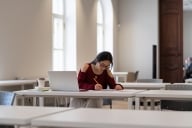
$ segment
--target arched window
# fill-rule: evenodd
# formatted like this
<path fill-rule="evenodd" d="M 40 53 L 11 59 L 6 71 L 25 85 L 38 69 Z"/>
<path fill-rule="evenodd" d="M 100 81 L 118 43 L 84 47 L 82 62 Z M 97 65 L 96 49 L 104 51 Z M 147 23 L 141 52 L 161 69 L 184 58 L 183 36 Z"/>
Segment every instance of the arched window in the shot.
<path fill-rule="evenodd" d="M 98 0 L 97 9 L 97 52 L 100 52 L 105 50 L 110 52 L 113 53 L 113 13 L 112 4 L 111 0 Z"/>
<path fill-rule="evenodd" d="M 103 27 L 104 29 L 103 25 L 103 21 L 104 23 L 103 19 L 104 21 L 103 14 L 103 8 L 100 0 L 98 0 L 97 11 L 97 52 L 100 52 L 104 50 L 104 32 Z"/>
<path fill-rule="evenodd" d="M 76 0 L 52 0 L 52 6 L 53 26 L 53 35 L 52 56 L 52 69 L 55 70 L 76 70 Z"/>

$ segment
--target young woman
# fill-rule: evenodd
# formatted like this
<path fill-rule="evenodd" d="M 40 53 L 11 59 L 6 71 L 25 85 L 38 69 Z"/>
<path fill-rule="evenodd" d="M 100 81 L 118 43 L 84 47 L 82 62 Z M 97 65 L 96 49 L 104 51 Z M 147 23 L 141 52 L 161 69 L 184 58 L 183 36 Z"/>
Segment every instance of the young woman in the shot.
<path fill-rule="evenodd" d="M 123 88 L 120 84 L 116 84 L 116 83 L 112 74 L 110 70 L 113 65 L 113 58 L 110 52 L 104 51 L 100 53 L 99 53 L 93 61 L 89 63 L 85 63 L 79 72 L 78 77 L 79 88 L 81 89 L 92 90 L 98 90 L 107 89 L 108 85 L 110 89 L 122 90 Z M 102 99 L 92 99 L 86 98 L 88 99 L 82 98 L 72 98 L 70 102 L 70 107 L 76 107 L 74 108 L 83 107 L 93 107 L 98 108 L 102 107 Z"/>

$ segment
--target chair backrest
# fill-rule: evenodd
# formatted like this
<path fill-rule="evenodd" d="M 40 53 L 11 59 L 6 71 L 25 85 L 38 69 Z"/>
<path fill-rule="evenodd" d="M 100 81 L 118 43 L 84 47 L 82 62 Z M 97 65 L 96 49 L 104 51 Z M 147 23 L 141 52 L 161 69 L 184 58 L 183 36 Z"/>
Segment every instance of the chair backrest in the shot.
<path fill-rule="evenodd" d="M 137 82 L 152 83 L 162 83 L 163 81 L 163 79 L 137 79 Z"/>
<path fill-rule="evenodd" d="M 139 71 L 135 71 L 137 72 L 128 72 L 127 78 L 127 82 L 136 82 L 136 79 L 137 81 Z"/>
<path fill-rule="evenodd" d="M 136 81 L 138 79 L 139 71 L 137 71 L 136 70 L 135 75 Z"/>
<path fill-rule="evenodd" d="M 0 91 L 0 105 L 13 105 L 13 102 L 15 97 L 15 93 L 6 91 Z"/>

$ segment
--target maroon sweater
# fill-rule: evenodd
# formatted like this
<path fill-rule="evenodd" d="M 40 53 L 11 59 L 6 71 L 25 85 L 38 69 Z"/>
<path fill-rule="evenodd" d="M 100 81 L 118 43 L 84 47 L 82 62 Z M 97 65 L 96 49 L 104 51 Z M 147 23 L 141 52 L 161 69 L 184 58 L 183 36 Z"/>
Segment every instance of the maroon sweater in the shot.
<path fill-rule="evenodd" d="M 92 69 L 91 64 L 89 64 L 89 66 L 87 70 L 85 71 L 87 72 L 82 72 L 80 69 L 78 76 L 78 80 L 79 88 L 82 89 L 90 90 L 94 90 L 94 87 L 96 83 L 97 85 L 96 81 L 103 86 L 103 89 L 106 89 L 108 85 L 110 89 L 114 89 L 116 85 L 116 83 L 113 77 L 110 77 L 107 72 L 107 70 L 104 70 L 102 74 L 98 75 L 94 73 Z M 95 77 L 95 81 L 94 79 Z"/>

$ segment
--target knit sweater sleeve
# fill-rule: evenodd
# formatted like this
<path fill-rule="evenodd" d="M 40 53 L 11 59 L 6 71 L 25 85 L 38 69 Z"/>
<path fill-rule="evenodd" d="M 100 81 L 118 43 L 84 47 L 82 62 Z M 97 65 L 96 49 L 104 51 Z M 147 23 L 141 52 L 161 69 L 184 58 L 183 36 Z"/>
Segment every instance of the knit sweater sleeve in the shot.
<path fill-rule="evenodd" d="M 88 71 L 84 72 L 83 73 L 80 69 L 78 76 L 78 80 L 79 88 L 82 89 L 90 90 L 94 90 L 95 83 L 90 82 L 90 78 L 88 74 Z"/>
<path fill-rule="evenodd" d="M 123 90 L 123 86 L 120 84 L 116 83 L 115 79 L 113 78 L 115 77 L 112 77 L 107 74 L 107 78 L 108 84 L 110 89 L 114 89 L 116 85 L 120 85 L 122 88 Z"/>

